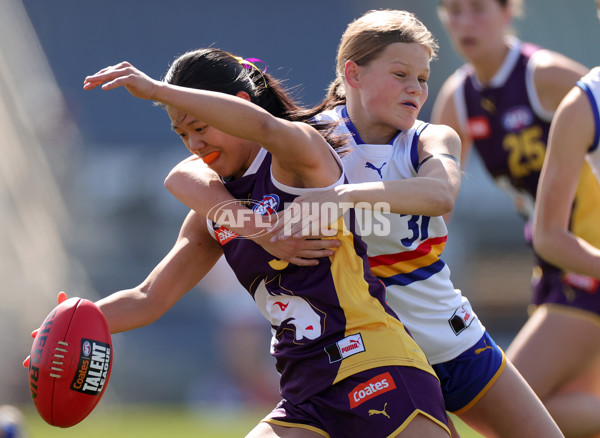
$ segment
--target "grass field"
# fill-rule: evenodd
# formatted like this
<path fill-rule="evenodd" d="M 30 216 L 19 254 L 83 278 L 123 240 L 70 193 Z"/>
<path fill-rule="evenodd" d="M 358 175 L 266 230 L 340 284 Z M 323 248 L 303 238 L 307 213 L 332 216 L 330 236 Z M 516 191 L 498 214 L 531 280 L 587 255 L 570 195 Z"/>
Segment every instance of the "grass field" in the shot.
<path fill-rule="evenodd" d="M 50 426 L 41 419 L 33 407 L 24 409 L 28 438 L 133 438 L 137 437 L 152 438 L 235 438 L 244 437 L 266 413 L 266 410 L 256 411 L 236 411 L 228 412 L 191 411 L 178 407 L 163 407 L 162 406 L 124 406 L 116 408 L 99 408 L 81 423 L 71 428 L 63 429 Z M 482 436 L 465 427 L 461 422 L 455 422 L 462 438 L 477 438 Z"/>

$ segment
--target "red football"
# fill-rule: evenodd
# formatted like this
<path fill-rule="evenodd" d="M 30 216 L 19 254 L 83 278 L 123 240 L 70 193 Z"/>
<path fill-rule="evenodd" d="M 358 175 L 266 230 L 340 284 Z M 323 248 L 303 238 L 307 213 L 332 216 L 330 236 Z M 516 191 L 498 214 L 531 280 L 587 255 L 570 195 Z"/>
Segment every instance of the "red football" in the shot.
<path fill-rule="evenodd" d="M 112 345 L 110 332 L 104 316 L 97 306 L 89 300 L 74 297 L 64 301 L 52 310 L 39 329 L 32 346 L 29 365 L 29 383 L 31 395 L 38 412 L 45 421 L 54 426 L 69 427 L 78 423 L 88 416 L 101 399 L 110 377 L 112 361 Z"/>

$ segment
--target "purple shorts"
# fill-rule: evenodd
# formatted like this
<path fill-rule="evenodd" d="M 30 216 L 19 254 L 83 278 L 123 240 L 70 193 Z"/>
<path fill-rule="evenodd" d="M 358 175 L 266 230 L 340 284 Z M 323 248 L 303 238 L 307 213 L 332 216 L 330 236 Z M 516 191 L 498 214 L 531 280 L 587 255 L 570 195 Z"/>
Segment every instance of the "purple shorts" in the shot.
<path fill-rule="evenodd" d="M 354 375 L 338 383 L 316 395 L 298 404 L 293 404 L 284 399 L 263 421 L 281 426 L 305 428 L 330 438 L 355 437 L 365 437 L 374 438 L 393 437 L 402 432 L 417 414 L 422 414 L 438 424 L 448 432 L 446 411 L 439 382 L 434 376 L 417 368 L 398 366 L 374 368 Z"/>
<path fill-rule="evenodd" d="M 536 306 L 543 304 L 556 304 L 591 312 L 596 314 L 600 314 L 600 280 L 590 277 L 573 273 L 567 273 L 548 263 L 536 257 L 536 265 L 534 268 L 532 279 L 532 287 L 533 295 L 532 304 Z"/>

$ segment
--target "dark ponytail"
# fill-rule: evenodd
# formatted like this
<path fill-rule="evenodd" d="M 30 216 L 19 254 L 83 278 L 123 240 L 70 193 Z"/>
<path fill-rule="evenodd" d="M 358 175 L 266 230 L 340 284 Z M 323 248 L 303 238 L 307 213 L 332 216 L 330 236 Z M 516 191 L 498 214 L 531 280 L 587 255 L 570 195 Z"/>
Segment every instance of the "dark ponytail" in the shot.
<path fill-rule="evenodd" d="M 171 65 L 163 80 L 167 83 L 179 86 L 218 92 L 234 95 L 240 91 L 245 91 L 250 97 L 251 102 L 261 107 L 274 116 L 293 121 L 305 122 L 314 126 L 325 138 L 334 149 L 342 147 L 345 141 L 337 137 L 332 136 L 330 127 L 313 123 L 311 114 L 295 103 L 279 81 L 266 72 L 262 72 L 253 64 L 222 50 L 214 48 L 205 48 L 191 51 L 179 56 Z"/>

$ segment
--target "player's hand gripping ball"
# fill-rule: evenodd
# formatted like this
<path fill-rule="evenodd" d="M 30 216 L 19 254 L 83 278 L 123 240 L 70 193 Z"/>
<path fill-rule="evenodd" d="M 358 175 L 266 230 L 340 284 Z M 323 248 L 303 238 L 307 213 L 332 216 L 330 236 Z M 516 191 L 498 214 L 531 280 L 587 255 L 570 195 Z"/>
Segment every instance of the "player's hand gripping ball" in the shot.
<path fill-rule="evenodd" d="M 112 363 L 112 345 L 110 332 L 104 316 L 97 306 L 89 300 L 75 297 L 66 300 L 66 294 L 60 293 L 59 304 L 50 312 L 39 329 L 34 332 L 35 337 L 30 356 L 23 365 L 28 366 L 30 391 L 34 403 L 40 416 L 51 425 L 65 428 L 75 425 L 87 417 L 100 401 L 109 380 Z"/>

